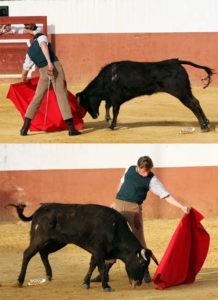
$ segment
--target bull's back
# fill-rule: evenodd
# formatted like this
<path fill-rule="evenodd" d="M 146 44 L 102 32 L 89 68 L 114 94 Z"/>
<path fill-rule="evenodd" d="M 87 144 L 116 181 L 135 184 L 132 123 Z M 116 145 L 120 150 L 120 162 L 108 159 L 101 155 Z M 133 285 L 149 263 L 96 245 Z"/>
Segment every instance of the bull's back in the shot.
<path fill-rule="evenodd" d="M 123 61 L 116 62 L 106 66 L 102 71 L 105 72 L 105 80 L 107 80 L 104 87 L 107 86 L 104 90 L 108 89 L 108 93 L 110 96 L 112 91 L 118 92 L 124 102 L 131 99 L 131 98 L 143 95 L 151 95 L 158 92 L 168 92 L 168 86 L 176 83 L 176 78 L 179 78 L 180 81 L 187 78 L 183 77 L 186 73 L 185 69 L 179 64 L 177 59 L 171 59 L 158 62 L 145 62 Z M 111 84 L 112 77 L 116 79 Z M 184 80 L 184 84 L 186 85 L 186 80 Z"/>
<path fill-rule="evenodd" d="M 83 248 L 90 250 L 86 247 L 92 247 L 96 240 L 100 240 L 104 243 L 109 243 L 113 241 L 115 232 L 120 223 L 125 223 L 124 218 L 117 212 L 111 208 L 99 205 L 89 204 L 64 204 L 52 203 L 42 205 L 35 213 L 33 217 L 33 229 L 37 223 L 42 227 L 44 232 L 46 231 L 47 235 L 51 235 L 55 239 L 65 243 L 74 243 Z"/>

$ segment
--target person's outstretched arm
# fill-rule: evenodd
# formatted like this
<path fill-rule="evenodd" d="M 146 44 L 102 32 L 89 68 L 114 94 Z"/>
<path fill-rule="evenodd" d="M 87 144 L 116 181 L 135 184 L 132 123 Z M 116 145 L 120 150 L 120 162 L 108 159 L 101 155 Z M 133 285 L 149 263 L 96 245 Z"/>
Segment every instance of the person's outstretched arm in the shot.
<path fill-rule="evenodd" d="M 182 205 L 179 201 L 174 198 L 170 194 L 166 189 L 165 187 L 159 179 L 155 176 L 153 176 L 150 183 L 150 189 L 151 191 L 162 199 L 166 200 L 169 204 L 174 205 L 174 206 L 179 208 L 185 213 L 189 213 L 190 209 L 189 207 Z"/>
<path fill-rule="evenodd" d="M 184 213 L 188 214 L 190 210 L 190 208 L 181 204 L 178 200 L 174 199 L 171 195 L 169 195 L 163 199 L 167 200 L 166 201 L 172 205 L 177 207 L 181 209 Z"/>

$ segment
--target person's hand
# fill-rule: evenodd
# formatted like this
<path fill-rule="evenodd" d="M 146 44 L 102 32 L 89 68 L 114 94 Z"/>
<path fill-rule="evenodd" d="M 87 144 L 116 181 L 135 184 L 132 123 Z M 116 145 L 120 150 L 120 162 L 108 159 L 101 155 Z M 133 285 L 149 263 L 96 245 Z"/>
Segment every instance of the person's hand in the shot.
<path fill-rule="evenodd" d="M 23 69 L 22 71 L 21 78 L 24 83 L 28 82 L 30 80 L 27 78 L 28 72 L 28 70 Z"/>
<path fill-rule="evenodd" d="M 184 206 L 181 208 L 184 213 L 187 214 L 190 212 L 191 208 L 186 206 Z"/>
<path fill-rule="evenodd" d="M 48 63 L 48 68 L 47 72 L 48 76 L 53 76 L 53 73 L 54 67 L 52 63 Z"/>
<path fill-rule="evenodd" d="M 22 74 L 22 80 L 24 83 L 28 82 L 27 74 Z"/>

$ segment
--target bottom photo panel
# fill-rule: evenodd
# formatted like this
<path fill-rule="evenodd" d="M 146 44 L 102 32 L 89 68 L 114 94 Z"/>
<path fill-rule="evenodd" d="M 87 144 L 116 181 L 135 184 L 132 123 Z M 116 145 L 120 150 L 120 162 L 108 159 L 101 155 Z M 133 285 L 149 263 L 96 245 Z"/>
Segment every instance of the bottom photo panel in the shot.
<path fill-rule="evenodd" d="M 217 299 L 218 259 L 218 195 L 217 190 L 218 168 L 218 144 L 212 144 L 61 144 L 0 144 L 0 262 L 2 273 L 0 280 L 0 294 L 4 300 L 11 299 L 36 299 L 42 295 L 46 299 L 97 298 L 105 299 L 109 297 L 139 300 L 144 298 L 151 299 Z"/>

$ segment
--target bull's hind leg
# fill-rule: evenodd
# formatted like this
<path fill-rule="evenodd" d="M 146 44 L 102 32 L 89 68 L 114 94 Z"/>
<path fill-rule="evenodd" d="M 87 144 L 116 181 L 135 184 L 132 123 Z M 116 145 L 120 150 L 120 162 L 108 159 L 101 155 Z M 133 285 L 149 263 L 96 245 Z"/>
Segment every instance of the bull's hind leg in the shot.
<path fill-rule="evenodd" d="M 90 286 L 90 281 L 92 274 L 95 269 L 97 265 L 95 260 L 93 256 L 92 255 L 90 262 L 89 269 L 85 277 L 83 283 L 83 285 L 87 290 Z"/>
<path fill-rule="evenodd" d="M 197 108 L 198 106 L 199 111 L 203 117 L 205 122 L 208 126 L 209 129 L 210 127 L 210 122 L 207 118 L 200 104 L 199 100 L 197 100 L 192 94 L 193 101 L 195 101 Z"/>
<path fill-rule="evenodd" d="M 210 122 L 209 121 L 206 117 L 201 107 L 199 101 L 191 94 L 192 95 L 185 94 L 187 95 L 176 95 L 177 98 L 187 107 L 192 111 L 197 118 L 199 122 L 202 132 L 206 132 L 210 130 L 209 127 Z"/>
<path fill-rule="evenodd" d="M 52 269 L 48 259 L 48 255 L 51 253 L 55 252 L 66 246 L 67 245 L 63 243 L 59 243 L 53 240 L 50 240 L 46 246 L 39 251 L 41 258 L 45 268 L 46 274 L 47 279 L 50 281 L 52 280 Z"/>
<path fill-rule="evenodd" d="M 29 262 L 32 257 L 39 251 L 43 244 L 38 242 L 37 244 L 34 240 L 30 245 L 24 252 L 23 256 L 23 260 L 22 264 L 21 271 L 18 278 L 18 286 L 22 286 L 24 282 L 27 268 Z"/>

